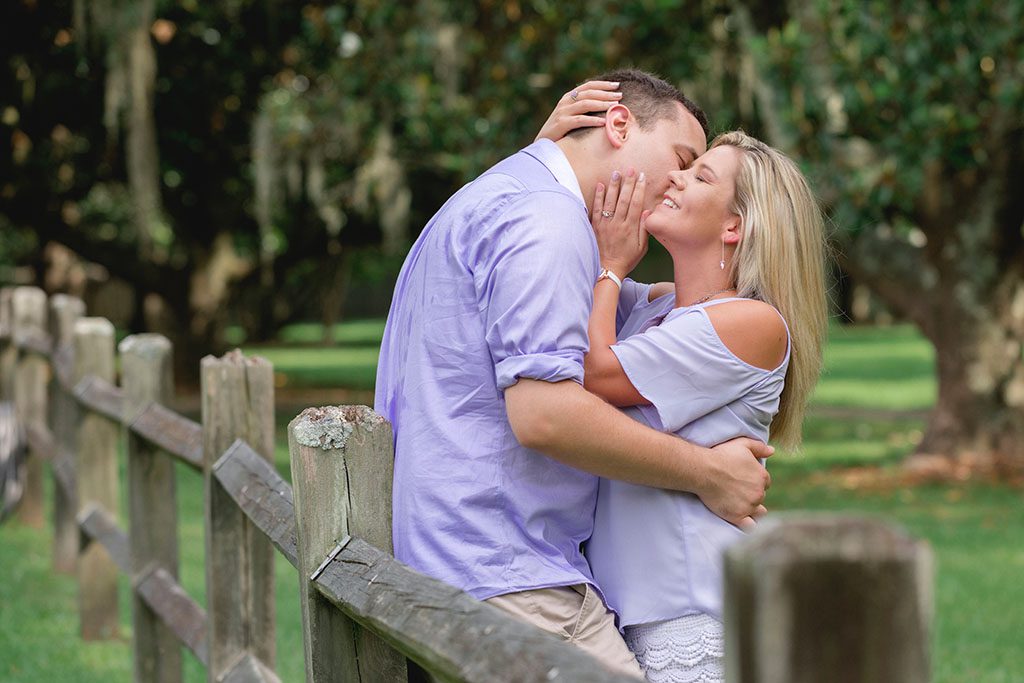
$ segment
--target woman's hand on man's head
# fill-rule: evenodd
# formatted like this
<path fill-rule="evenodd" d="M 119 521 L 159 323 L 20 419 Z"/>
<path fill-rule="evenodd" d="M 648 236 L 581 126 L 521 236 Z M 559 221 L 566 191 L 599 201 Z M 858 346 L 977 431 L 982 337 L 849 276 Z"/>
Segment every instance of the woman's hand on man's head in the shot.
<path fill-rule="evenodd" d="M 601 126 L 605 124 L 603 113 L 620 101 L 622 94 L 616 91 L 619 83 L 607 81 L 589 81 L 562 95 L 554 109 L 542 127 L 535 140 L 545 138 L 556 141 L 562 138 L 571 131 L 580 128 Z"/>

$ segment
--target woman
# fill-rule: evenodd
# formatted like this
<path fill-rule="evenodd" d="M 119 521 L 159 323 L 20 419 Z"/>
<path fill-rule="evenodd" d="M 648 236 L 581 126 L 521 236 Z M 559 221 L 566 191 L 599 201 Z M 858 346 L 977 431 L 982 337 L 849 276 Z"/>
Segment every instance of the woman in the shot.
<path fill-rule="evenodd" d="M 596 286 L 590 326 L 591 349 L 585 360 L 585 386 L 643 422 L 706 447 L 739 436 L 772 440 L 791 448 L 799 444 L 803 409 L 819 374 L 827 321 L 822 217 L 813 196 L 797 167 L 780 152 L 741 132 L 721 134 L 691 168 L 670 173 L 670 187 L 654 212 L 642 212 L 644 177 L 631 171 L 597 190 L 592 217 L 604 270 Z M 619 616 L 626 640 L 650 681 L 723 681 L 722 602 L 722 552 L 744 532 L 712 514 L 696 496 L 602 479 L 593 534 L 586 550 L 596 581 Z M 673 260 L 675 282 L 644 286 L 625 278 L 645 252 L 648 233 L 667 249 Z"/>

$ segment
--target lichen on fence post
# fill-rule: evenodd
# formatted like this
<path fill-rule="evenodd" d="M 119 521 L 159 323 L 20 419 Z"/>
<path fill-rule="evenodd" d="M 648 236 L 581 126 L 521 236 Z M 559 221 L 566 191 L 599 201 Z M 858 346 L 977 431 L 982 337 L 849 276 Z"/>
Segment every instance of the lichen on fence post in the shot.
<path fill-rule="evenodd" d="M 823 514 L 781 517 L 761 524 L 752 534 L 727 552 L 725 586 L 726 676 L 735 683 L 815 683 L 822 680 L 840 683 L 924 683 L 928 682 L 933 589 L 931 553 L 926 544 L 883 521 Z"/>
<path fill-rule="evenodd" d="M 393 439 L 390 423 L 365 406 L 307 408 L 289 424 L 288 430 L 298 546 L 300 591 L 307 681 L 318 683 L 340 679 L 348 681 L 405 681 L 407 677 L 405 658 L 368 630 L 362 629 L 321 595 L 310 578 L 345 536 L 356 536 L 390 553 L 392 548 L 391 510 L 393 459 Z"/>
<path fill-rule="evenodd" d="M 206 535 L 206 591 L 209 649 L 208 681 L 216 681 L 234 671 L 241 671 L 264 680 L 277 680 L 273 672 L 275 657 L 274 550 L 268 539 L 253 525 L 213 474 L 213 466 L 236 439 L 241 439 L 272 463 L 274 448 L 274 398 L 272 365 L 262 358 L 245 356 L 236 350 L 219 359 L 208 355 L 201 363 L 205 519 Z"/>
<path fill-rule="evenodd" d="M 16 413 L 23 428 L 45 428 L 47 413 L 48 362 L 45 358 L 32 351 L 20 351 L 13 380 Z M 16 345 L 21 338 L 45 335 L 47 322 L 47 298 L 44 291 L 35 287 L 18 287 L 14 290 L 11 304 L 12 320 L 12 339 Z M 32 451 L 26 463 L 26 479 L 24 492 L 18 508 L 18 516 L 23 523 L 35 527 L 42 527 L 44 521 L 43 504 L 43 461 L 39 453 Z"/>
<path fill-rule="evenodd" d="M 53 563 L 56 571 L 73 575 L 75 571 L 79 540 L 77 520 L 76 490 L 67 490 L 56 474 L 58 466 L 65 465 L 73 472 L 73 463 L 63 463 L 53 462 L 54 505 L 53 509 L 54 527 Z M 50 299 L 49 327 L 52 344 L 51 367 L 55 367 L 59 358 L 72 354 L 74 325 L 86 313 L 83 300 L 59 293 Z M 55 458 L 60 458 L 74 452 L 74 423 L 76 408 L 74 397 L 62 386 L 55 370 L 50 378 L 49 423 L 55 444 Z"/>
<path fill-rule="evenodd" d="M 178 579 L 177 509 L 173 461 L 167 454 L 126 428 L 126 468 L 132 574 L 135 581 L 158 566 Z M 139 334 L 126 337 L 119 346 L 122 364 L 124 424 L 129 425 L 150 403 L 169 404 L 173 394 L 171 343 L 165 337 L 155 334 Z M 176 636 L 151 609 L 137 592 L 132 598 L 134 681 L 173 683 L 182 681 L 181 646 Z"/>
<path fill-rule="evenodd" d="M 98 505 L 115 519 L 120 513 L 117 449 L 120 426 L 107 417 L 82 407 L 76 413 L 76 460 L 77 500 L 80 519 L 91 505 Z M 82 637 L 86 640 L 115 638 L 118 631 L 117 567 L 101 543 L 89 540 L 83 533 L 78 562 L 79 598 Z M 113 325 L 104 318 L 85 317 L 74 324 L 74 381 L 78 386 L 87 376 L 113 384 L 115 380 L 115 333 Z"/>

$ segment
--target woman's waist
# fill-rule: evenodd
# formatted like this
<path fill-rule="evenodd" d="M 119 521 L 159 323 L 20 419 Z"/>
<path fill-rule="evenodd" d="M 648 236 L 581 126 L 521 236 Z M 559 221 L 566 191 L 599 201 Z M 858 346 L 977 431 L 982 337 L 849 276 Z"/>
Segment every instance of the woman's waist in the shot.
<path fill-rule="evenodd" d="M 601 480 L 593 535 L 586 547 L 586 556 L 599 586 L 622 617 L 622 624 L 639 623 L 671 618 L 695 611 L 720 614 L 724 551 L 744 536 L 740 529 L 716 516 L 693 494 L 653 489 L 625 483 Z"/>

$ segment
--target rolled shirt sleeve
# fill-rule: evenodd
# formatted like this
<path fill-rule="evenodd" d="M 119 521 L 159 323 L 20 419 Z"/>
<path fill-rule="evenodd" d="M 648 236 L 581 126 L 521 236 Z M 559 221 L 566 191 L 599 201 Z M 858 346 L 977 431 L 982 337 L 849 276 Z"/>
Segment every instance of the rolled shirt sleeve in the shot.
<path fill-rule="evenodd" d="M 498 390 L 503 390 L 523 378 L 555 382 L 569 379 L 583 383 L 583 358 L 588 348 L 587 326 L 592 304 L 593 288 L 599 269 L 599 258 L 596 245 L 584 207 L 568 194 L 556 192 L 534 192 L 509 207 L 505 212 L 494 238 L 481 250 L 480 279 L 477 283 L 480 309 L 485 312 L 485 338 L 493 360 Z"/>
<path fill-rule="evenodd" d="M 664 431 L 675 432 L 696 419 L 731 403 L 744 395 L 759 382 L 764 380 L 770 373 L 742 362 L 725 347 L 703 309 L 676 310 L 659 325 L 620 341 L 611 347 L 632 384 L 656 409 Z"/>

